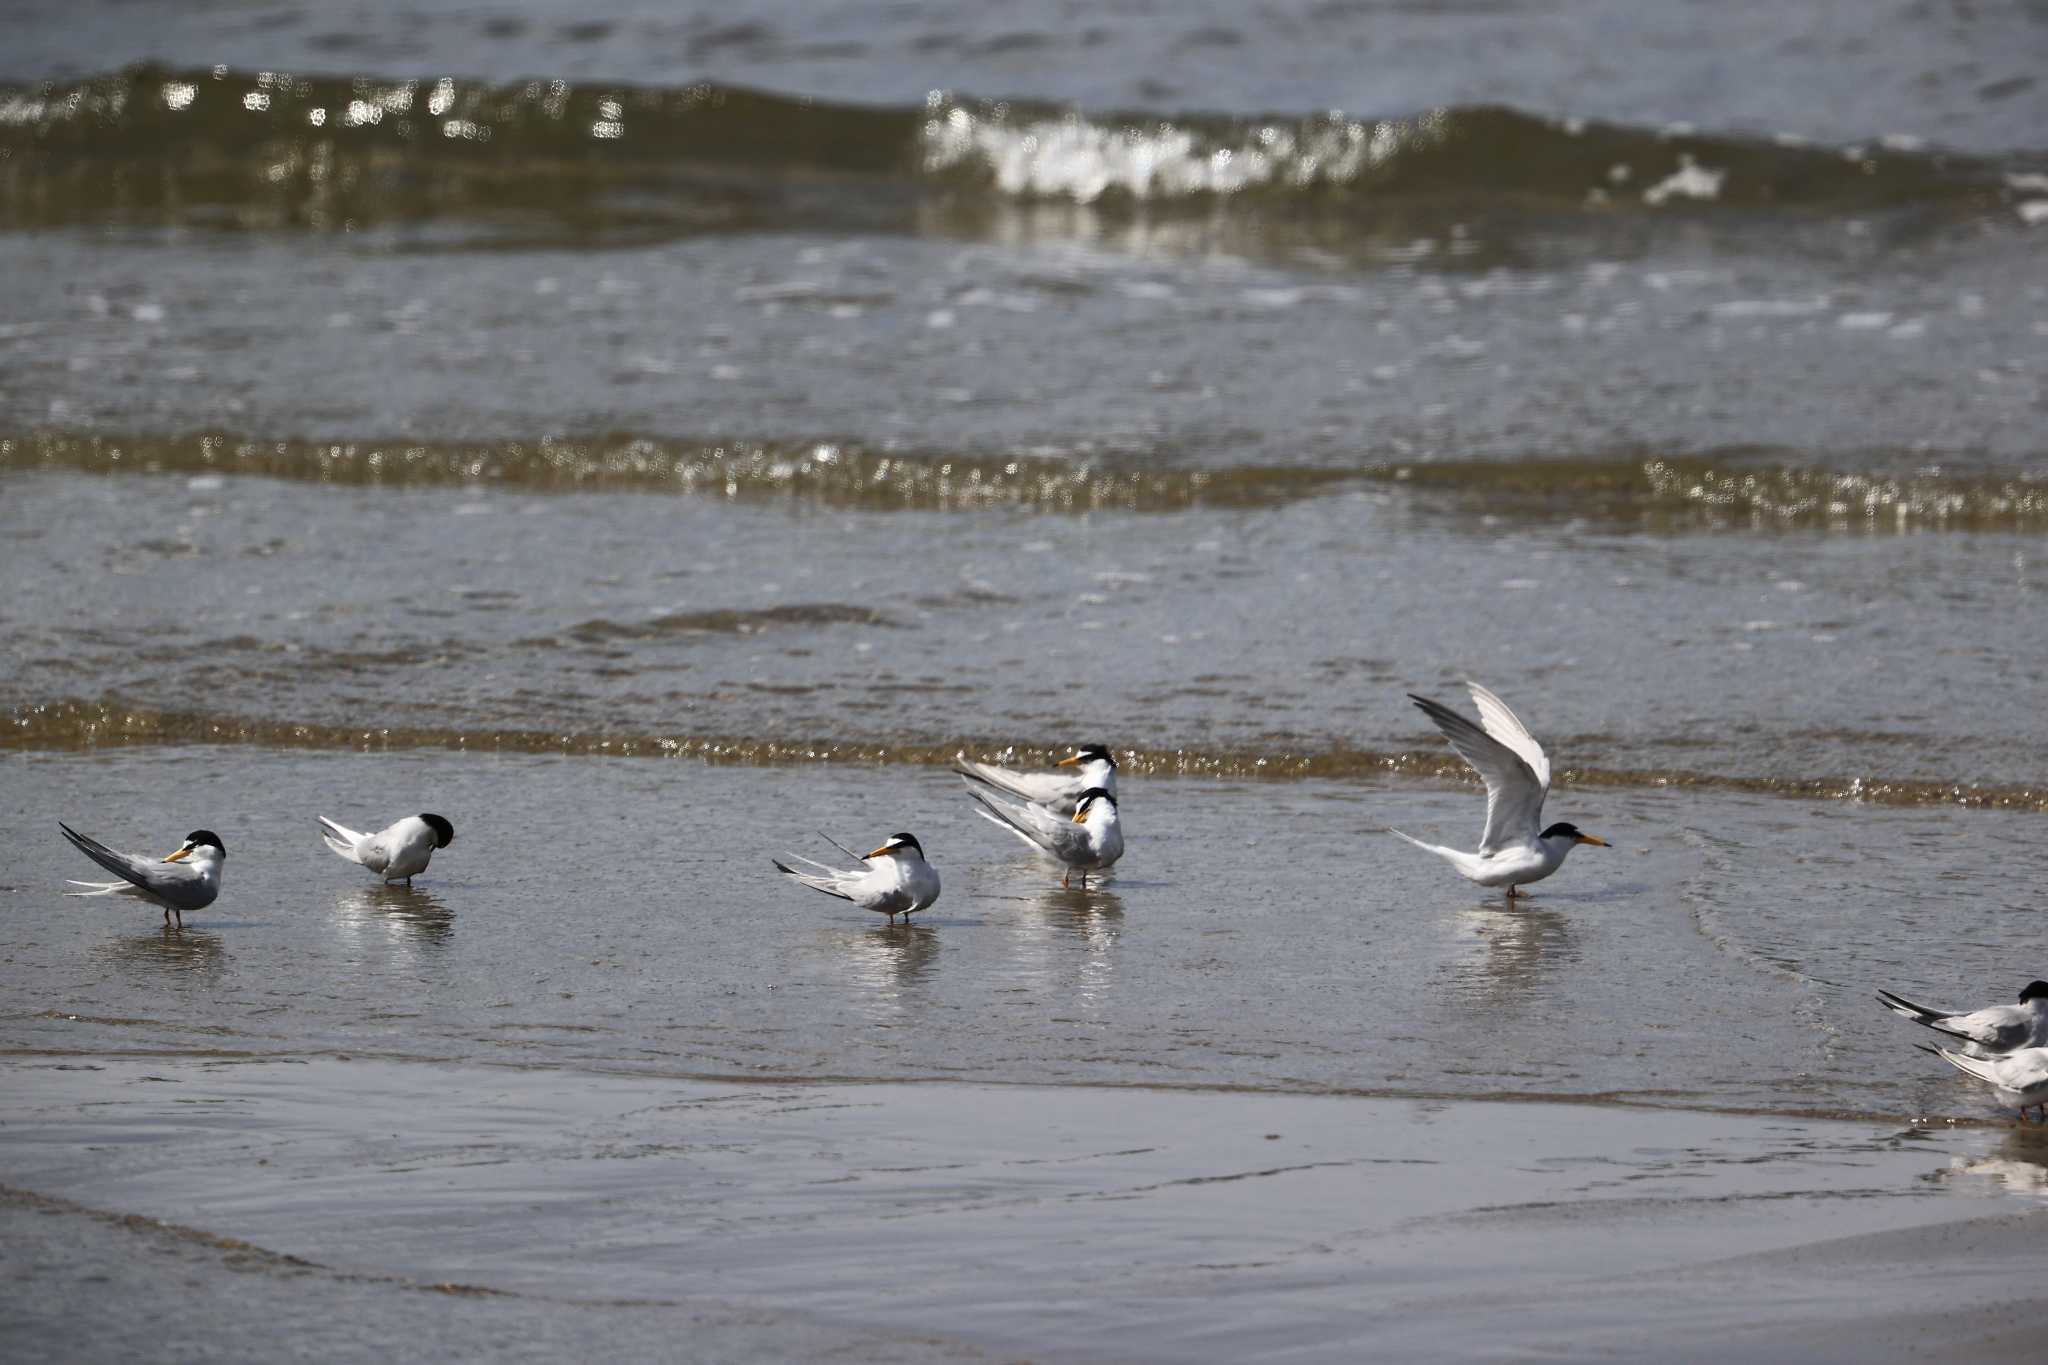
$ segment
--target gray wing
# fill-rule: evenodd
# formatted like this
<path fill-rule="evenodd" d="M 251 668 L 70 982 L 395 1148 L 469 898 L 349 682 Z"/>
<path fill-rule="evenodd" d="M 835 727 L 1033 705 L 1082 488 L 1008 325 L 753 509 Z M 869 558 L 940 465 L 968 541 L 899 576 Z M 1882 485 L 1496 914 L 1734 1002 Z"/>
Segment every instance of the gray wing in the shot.
<path fill-rule="evenodd" d="M 1511 844 L 1536 838 L 1541 829 L 1541 810 L 1547 794 L 1548 765 L 1545 761 L 1541 777 L 1514 749 L 1463 716 L 1434 701 L 1410 693 L 1410 698 L 1437 726 L 1455 750 L 1483 778 L 1488 795 L 1487 818 L 1478 852 L 1485 857 Z"/>
<path fill-rule="evenodd" d="M 186 865 L 117 852 L 59 822 L 61 831 L 72 845 L 102 867 L 123 880 L 180 908 L 202 908 L 207 902 L 199 871 Z"/>
<path fill-rule="evenodd" d="M 1487 734 L 1511 750 L 1526 763 L 1542 789 L 1547 792 L 1551 777 L 1549 761 L 1542 747 L 1501 699 L 1487 688 L 1467 679 L 1465 684 L 1480 714 L 1482 727 Z"/>
<path fill-rule="evenodd" d="M 978 804 L 984 816 L 1009 829 L 1030 843 L 1055 856 L 1062 856 L 1062 849 L 1071 847 L 1077 834 L 1083 834 L 1081 827 L 1042 806 L 1029 803 L 997 800 L 971 788 L 969 794 Z"/>
<path fill-rule="evenodd" d="M 2032 1035 L 2032 1019 L 2024 1010 L 2013 1006 L 1993 1006 L 1967 1014 L 1955 1015 L 1928 1022 L 1928 1026 L 1940 1032 L 1972 1042 L 1988 1051 L 2004 1053 L 2029 1045 Z"/>
<path fill-rule="evenodd" d="M 1071 814 L 1081 788 L 1075 777 L 1067 772 L 1021 772 L 982 762 L 960 760 L 954 770 L 967 781 L 980 784 L 1003 795 L 1049 806 L 1060 814 Z"/>

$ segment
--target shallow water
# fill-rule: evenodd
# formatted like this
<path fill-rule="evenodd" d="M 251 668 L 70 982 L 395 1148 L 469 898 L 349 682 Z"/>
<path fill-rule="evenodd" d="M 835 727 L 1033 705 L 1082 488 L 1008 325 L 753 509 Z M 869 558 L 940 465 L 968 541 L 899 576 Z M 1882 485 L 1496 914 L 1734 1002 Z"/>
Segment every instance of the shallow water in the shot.
<path fill-rule="evenodd" d="M 2040 543 L 2048 524 L 2048 143 L 2039 7 L 1778 11 L 1608 4 L 1153 6 L 643 6 L 133 5 L 18 5 L 0 61 L 0 582 L 0 1045 L 25 1069 L 138 1053 L 180 1066 L 373 1056 L 547 1084 L 613 1072 L 644 1091 L 738 1080 L 1039 1086 L 1053 1108 L 1155 1088 L 1475 1112 L 1488 1099 L 1595 1101 L 1557 1120 L 1809 1123 L 1824 1164 L 1852 1124 L 1996 1117 L 1988 1095 L 1920 1052 L 1871 991 L 1976 1006 L 2038 977 L 2043 747 Z M 1512 913 L 1381 831 L 1469 842 L 1481 797 L 1404 693 L 1461 702 L 1465 676 L 1497 688 L 1554 754 L 1553 814 L 1605 837 Z M 1131 851 L 1104 887 L 1078 892 L 972 813 L 944 766 L 959 753 L 1039 764 L 1084 741 L 1117 747 Z M 162 849 L 200 825 L 228 840 L 227 892 L 178 933 L 144 909 L 57 896 L 86 867 L 55 835 L 60 818 L 119 846 Z M 769 857 L 916 831 L 947 880 L 932 912 L 894 930 L 776 877 Z M 723 1304 L 710 1316 L 742 1355 L 973 1353 L 923 1317 L 830 1328 Z M 372 826 L 423 808 L 450 815 L 459 837 L 412 890 L 380 888 L 319 846 L 314 815 Z M 2007 1174 L 1998 1198 L 2033 1198 L 2039 1154 L 1969 1151 Z M 57 1265 L 104 1243 L 75 1209 L 42 1245 Z M 1310 1294 L 1303 1352 L 1335 1349 L 1343 1307 Z M 524 1305 L 525 1342 L 564 1341 L 558 1309 Z M 488 1329 L 481 1318 L 421 1313 L 423 1341 Z M 1396 1334 L 1442 1315 L 1421 1298 L 1378 1320 Z M 620 1319 L 622 1355 L 667 1330 Z M 206 1209 L 150 1209 L 213 1235 Z M 1256 1321 L 1296 1291 L 1261 1281 Z M 1691 1299 L 1670 1320 L 1730 1328 Z M 331 1302 L 390 1297 L 337 1279 Z"/>
<path fill-rule="evenodd" d="M 1243 782 L 1132 777 L 1123 785 L 1131 852 L 1100 888 L 1062 890 L 1056 870 L 973 814 L 955 779 L 927 769 L 847 765 L 709 766 L 696 760 L 152 747 L 70 756 L 9 755 L 6 821 L 21 834 L 0 946 L 21 989 L 0 1017 L 0 1044 L 20 1050 L 382 1054 L 435 1061 L 579 1065 L 681 1076 L 1076 1082 L 1377 1095 L 1602 1097 L 1655 1104 L 1883 1116 L 1991 1116 L 1988 1095 L 1910 1047 L 1918 1031 L 1877 1008 L 1874 987 L 1945 998 L 1959 982 L 2002 982 L 2033 948 L 2038 913 L 2026 889 L 2043 873 L 2029 813 L 1840 806 L 1737 793 L 1589 790 L 1560 795 L 1558 813 L 1612 840 L 1614 850 L 1585 849 L 1514 912 L 1379 831 L 1388 823 L 1451 840 L 1468 833 L 1479 804 L 1467 788 L 1406 780 Z M 233 830 L 223 898 L 169 933 L 146 906 L 53 899 L 51 889 L 89 869 L 41 824 L 74 816 L 116 843 L 160 808 L 173 781 L 182 806 Z M 906 930 L 777 877 L 770 855 L 834 856 L 816 830 L 853 843 L 899 828 L 917 833 L 946 882 L 941 901 Z M 312 814 L 357 821 L 404 802 L 472 813 L 414 888 L 383 888 L 321 847 Z"/>

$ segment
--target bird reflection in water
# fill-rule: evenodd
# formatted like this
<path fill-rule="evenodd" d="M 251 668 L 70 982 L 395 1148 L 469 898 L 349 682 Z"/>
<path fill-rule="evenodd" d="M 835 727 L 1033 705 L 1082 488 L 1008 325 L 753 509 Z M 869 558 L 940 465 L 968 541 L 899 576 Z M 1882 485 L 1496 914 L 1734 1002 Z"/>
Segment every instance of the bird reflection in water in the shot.
<path fill-rule="evenodd" d="M 152 973 L 171 973 L 182 979 L 211 980 L 218 978 L 226 969 L 227 959 L 221 938 L 211 932 L 167 925 L 147 933 L 117 937 L 96 950 L 95 955 L 129 968 Z"/>
<path fill-rule="evenodd" d="M 1951 1158 L 1949 1169 L 1933 1174 L 1936 1180 L 1965 1176 L 1996 1182 L 2006 1193 L 2031 1197 L 2036 1200 L 2048 1200 L 2048 1130 L 2036 1127 L 2012 1129 L 1986 1156 L 1975 1158 L 1959 1156 Z"/>
<path fill-rule="evenodd" d="M 1086 889 L 1048 885 L 1028 898 L 1021 898 L 1028 911 L 1013 918 L 1013 970 L 1020 982 L 1056 991 L 1069 1008 L 1095 1007 L 1106 1003 L 1116 982 L 1115 948 L 1125 922 L 1123 903 L 1115 893 L 1094 886 Z"/>
<path fill-rule="evenodd" d="M 1034 898 L 1035 907 L 1046 923 L 1061 932 L 1084 940 L 1092 947 L 1105 950 L 1113 944 L 1122 930 L 1124 915 L 1123 903 L 1115 892 L 1095 887 L 1087 888 L 1050 886 Z"/>
<path fill-rule="evenodd" d="M 934 964 L 940 949 L 940 936 L 936 930 L 919 924 L 879 925 L 844 937 L 848 962 L 855 978 L 885 1000 L 894 1001 L 903 993 L 915 989 Z"/>
<path fill-rule="evenodd" d="M 337 896 L 335 906 L 337 921 L 360 937 L 376 933 L 394 942 L 437 946 L 445 944 L 453 934 L 454 915 L 432 891 L 395 884 L 375 883 L 353 887 Z"/>
<path fill-rule="evenodd" d="M 1534 908 L 1502 909 L 1497 901 L 1462 911 L 1452 919 L 1454 931 L 1461 942 L 1472 945 L 1447 967 L 1450 986 L 1459 993 L 1503 1005 L 1535 999 L 1546 977 L 1578 956 L 1578 948 L 1572 937 L 1569 918 L 1560 912 Z"/>

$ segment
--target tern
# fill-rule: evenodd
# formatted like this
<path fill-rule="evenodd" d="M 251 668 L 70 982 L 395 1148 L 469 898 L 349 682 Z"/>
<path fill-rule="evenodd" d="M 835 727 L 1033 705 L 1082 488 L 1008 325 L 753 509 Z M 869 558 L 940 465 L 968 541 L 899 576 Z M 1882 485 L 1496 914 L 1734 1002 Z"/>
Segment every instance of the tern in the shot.
<path fill-rule="evenodd" d="M 452 823 L 440 815 L 424 813 L 400 820 L 375 834 L 358 833 L 324 817 L 316 817 L 326 845 L 340 857 L 361 865 L 378 874 L 386 884 L 403 879 L 409 887 L 413 876 L 426 870 L 434 850 L 447 847 L 454 839 Z"/>
<path fill-rule="evenodd" d="M 1609 847 L 1605 840 L 1583 833 L 1572 823 L 1541 824 L 1541 814 L 1552 776 L 1548 759 L 1540 745 L 1503 701 L 1482 685 L 1465 682 L 1481 716 L 1479 725 L 1438 703 L 1411 693 L 1409 698 L 1439 727 L 1456 752 L 1481 775 L 1487 790 L 1487 818 L 1478 852 L 1469 853 L 1425 842 L 1393 828 L 1388 832 L 1447 861 L 1463 876 L 1485 887 L 1505 887 L 1508 899 L 1515 899 L 1519 886 L 1544 879 L 1559 869 L 1572 849 L 1580 844 Z"/>
<path fill-rule="evenodd" d="M 1945 1012 L 1917 1005 L 1889 991 L 1879 990 L 1877 996 L 1886 1009 L 1962 1042 L 1961 1053 L 1975 1058 L 1991 1058 L 2025 1048 L 2048 1046 L 2048 981 L 2034 980 L 2020 992 L 2017 1005 L 1995 1005 L 1968 1012 Z"/>
<path fill-rule="evenodd" d="M 842 851 L 865 865 L 844 871 L 810 859 L 788 854 L 793 861 L 807 864 L 818 872 L 798 870 L 776 860 L 771 860 L 778 870 L 810 888 L 853 903 L 865 909 L 888 915 L 891 926 L 900 913 L 907 924 L 911 914 L 929 907 L 938 899 L 941 888 L 939 873 L 925 858 L 920 842 L 912 834 L 899 832 L 868 854 L 858 855 L 832 841 Z"/>
<path fill-rule="evenodd" d="M 2018 1110 L 2024 1122 L 2028 1108 L 2035 1109 L 2048 1122 L 2048 1047 L 2036 1046 L 2023 1048 L 1994 1058 L 1979 1058 L 1944 1049 L 1936 1049 L 1939 1055 L 1965 1073 L 1992 1086 L 2001 1102 Z"/>
<path fill-rule="evenodd" d="M 1087 743 L 1056 763 L 1059 768 L 1073 768 L 1073 772 L 1025 772 L 962 759 L 954 770 L 965 779 L 1004 794 L 1041 805 L 1064 817 L 1073 814 L 1081 794 L 1098 789 L 1115 798 L 1117 762 L 1107 746 Z"/>
<path fill-rule="evenodd" d="M 1089 873 L 1105 870 L 1120 858 L 1124 850 L 1116 799 L 1106 788 L 1094 787 L 1079 794 L 1072 815 L 1059 815 L 1051 807 L 1022 799 L 997 797 L 970 790 L 980 808 L 976 813 L 1007 829 L 1066 865 L 1062 886 L 1069 886 L 1073 873 L 1079 870 L 1085 890 Z"/>
<path fill-rule="evenodd" d="M 185 910 L 197 911 L 213 903 L 219 893 L 225 856 L 224 843 L 218 835 L 203 829 L 190 832 L 176 850 L 161 859 L 117 852 L 59 822 L 60 831 L 75 848 L 123 880 L 107 883 L 69 881 L 71 885 L 89 888 L 63 894 L 77 896 L 124 895 L 143 899 L 163 908 L 166 925 L 175 913 L 180 928 Z"/>

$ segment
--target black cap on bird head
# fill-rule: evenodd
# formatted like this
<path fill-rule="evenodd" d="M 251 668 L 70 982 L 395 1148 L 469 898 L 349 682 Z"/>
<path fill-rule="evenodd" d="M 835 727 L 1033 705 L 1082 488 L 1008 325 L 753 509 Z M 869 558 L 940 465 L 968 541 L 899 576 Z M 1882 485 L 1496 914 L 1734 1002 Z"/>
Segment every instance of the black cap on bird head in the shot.
<path fill-rule="evenodd" d="M 921 845 L 914 835 L 906 832 L 899 832 L 891 835 L 886 843 L 863 857 L 871 858 L 906 848 L 915 851 L 921 859 L 924 855 Z"/>
<path fill-rule="evenodd" d="M 1115 758 L 1108 747 L 1100 744 L 1088 744 L 1077 747 L 1073 755 L 1059 761 L 1058 766 L 1067 766 L 1096 761 L 1107 762 L 1113 769 L 1117 766 Z"/>
<path fill-rule="evenodd" d="M 418 818 L 428 825 L 435 832 L 437 848 L 446 848 L 452 843 L 454 836 L 453 824 L 444 817 L 437 814 L 421 813 Z"/>
<path fill-rule="evenodd" d="M 2034 999 L 2048 998 L 2048 981 L 2036 980 L 2028 984 L 2021 992 L 2019 996 L 2019 1002 L 2025 1003 Z"/>
<path fill-rule="evenodd" d="M 188 834 L 177 850 L 165 858 L 166 862 L 182 861 L 199 848 L 211 847 L 217 851 L 224 862 L 225 856 L 224 841 L 215 833 L 206 829 L 199 829 Z"/>
<path fill-rule="evenodd" d="M 1575 844 L 1586 844 L 1603 847 L 1609 847 L 1605 840 L 1584 833 L 1574 824 L 1567 822 L 1558 822 L 1543 830 L 1539 836 L 1540 839 L 1565 838 L 1573 840 Z"/>

